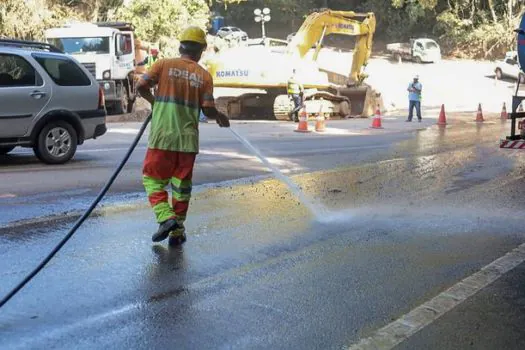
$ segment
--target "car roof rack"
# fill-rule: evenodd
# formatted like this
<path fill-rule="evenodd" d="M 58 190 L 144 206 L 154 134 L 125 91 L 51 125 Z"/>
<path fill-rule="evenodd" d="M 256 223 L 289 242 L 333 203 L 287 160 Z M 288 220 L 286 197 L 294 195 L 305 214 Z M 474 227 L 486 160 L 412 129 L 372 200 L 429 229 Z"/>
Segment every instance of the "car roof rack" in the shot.
<path fill-rule="evenodd" d="M 65 53 L 55 46 L 47 43 L 31 41 L 11 39 L 6 39 L 0 38 L 0 46 L 22 47 L 27 48 L 34 48 L 48 51 L 58 53 Z"/>

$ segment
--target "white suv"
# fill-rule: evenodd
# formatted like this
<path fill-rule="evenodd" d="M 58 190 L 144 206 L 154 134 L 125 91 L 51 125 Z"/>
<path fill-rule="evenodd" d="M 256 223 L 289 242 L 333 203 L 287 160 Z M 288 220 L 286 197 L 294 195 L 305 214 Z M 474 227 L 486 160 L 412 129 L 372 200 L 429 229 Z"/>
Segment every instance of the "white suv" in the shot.
<path fill-rule="evenodd" d="M 222 27 L 218 30 L 217 34 L 220 38 L 225 39 L 230 39 L 246 41 L 248 38 L 247 33 L 236 27 Z"/>
<path fill-rule="evenodd" d="M 519 65 L 518 59 L 516 51 L 510 51 L 506 53 L 505 59 L 496 62 L 494 72 L 496 76 L 499 80 L 506 77 L 512 78 L 517 80 L 519 79 L 521 83 L 525 83 L 525 76 L 521 69 Z"/>
<path fill-rule="evenodd" d="M 106 113 L 103 92 L 94 77 L 80 64 L 75 59 L 49 44 L 14 40 L 0 39 L 0 155 L 6 154 L 17 146 L 33 148 L 35 154 L 41 161 L 51 164 L 60 164 L 69 161 L 76 152 L 76 148 L 86 140 L 103 135 L 106 131 L 105 119 Z"/>

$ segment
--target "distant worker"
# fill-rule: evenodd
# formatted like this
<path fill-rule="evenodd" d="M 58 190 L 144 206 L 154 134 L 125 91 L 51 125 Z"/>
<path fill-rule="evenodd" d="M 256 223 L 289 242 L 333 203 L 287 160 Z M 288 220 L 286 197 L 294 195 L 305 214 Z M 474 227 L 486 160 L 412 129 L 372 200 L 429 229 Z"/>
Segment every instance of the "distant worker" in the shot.
<path fill-rule="evenodd" d="M 409 85 L 408 89 L 409 93 L 409 113 L 408 118 L 405 122 L 411 122 L 413 117 L 413 110 L 415 107 L 416 111 L 418 120 L 420 123 L 422 119 L 421 112 L 421 101 L 422 85 L 419 81 L 419 77 L 417 74 Z"/>
<path fill-rule="evenodd" d="M 192 178 L 194 163 L 199 150 L 199 113 L 201 109 L 207 117 L 215 119 L 220 127 L 230 127 L 229 119 L 215 108 L 213 93 L 213 80 L 211 75 L 197 63 L 207 45 L 205 32 L 198 27 L 190 26 L 182 32 L 180 39 L 180 58 L 159 59 L 138 83 L 138 91 L 152 106 L 152 118 L 147 150 L 143 168 L 143 183 L 159 226 L 158 230 L 152 237 L 153 242 L 160 242 L 169 237 L 169 246 L 183 243 L 186 239 L 184 224 L 189 206 L 192 189 Z M 172 193 L 172 206 L 168 200 L 168 194 L 165 187 L 171 183 Z M 157 91 L 154 97 L 150 89 L 157 85 Z"/>
<path fill-rule="evenodd" d="M 154 63 L 159 59 L 158 55 L 159 53 L 158 49 L 153 48 L 153 49 L 150 50 L 150 55 L 146 56 L 144 60 L 138 64 L 139 66 L 144 65 L 145 65 L 146 69 L 149 70 L 150 70 Z"/>
<path fill-rule="evenodd" d="M 294 105 L 294 109 L 290 115 L 290 119 L 296 122 L 299 122 L 299 111 L 303 104 L 304 87 L 297 78 L 296 74 L 296 70 L 294 68 L 292 76 L 288 79 L 287 90 L 288 95 L 293 101 Z M 292 118 L 293 115 L 293 120 Z"/>

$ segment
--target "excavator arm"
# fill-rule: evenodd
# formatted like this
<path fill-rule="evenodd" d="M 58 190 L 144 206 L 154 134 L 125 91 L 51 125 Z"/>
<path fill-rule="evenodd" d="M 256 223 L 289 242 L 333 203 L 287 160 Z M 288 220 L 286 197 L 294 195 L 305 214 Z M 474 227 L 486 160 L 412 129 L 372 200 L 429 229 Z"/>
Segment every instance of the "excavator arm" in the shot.
<path fill-rule="evenodd" d="M 362 68 L 366 65 L 371 54 L 373 39 L 373 35 L 375 31 L 376 21 L 374 13 L 358 13 L 351 11 L 334 11 L 328 10 L 326 11 L 313 13 L 308 16 L 288 46 L 287 52 L 292 55 L 297 55 L 302 59 L 315 44 L 316 46 L 316 51 L 314 55 L 314 60 L 316 60 L 320 50 L 322 42 L 325 36 L 331 34 L 339 34 L 353 36 L 358 36 L 355 47 L 348 85 L 360 85 L 367 76 L 362 72 Z"/>

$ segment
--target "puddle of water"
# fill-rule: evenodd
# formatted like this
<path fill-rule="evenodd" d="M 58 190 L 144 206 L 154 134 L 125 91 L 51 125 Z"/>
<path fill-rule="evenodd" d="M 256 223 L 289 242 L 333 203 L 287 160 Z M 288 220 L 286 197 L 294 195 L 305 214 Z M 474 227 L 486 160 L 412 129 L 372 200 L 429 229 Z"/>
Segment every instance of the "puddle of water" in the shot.
<path fill-rule="evenodd" d="M 307 198 L 300 188 L 287 176 L 282 173 L 279 169 L 272 164 L 263 156 L 259 150 L 252 145 L 249 141 L 239 134 L 233 129 L 229 128 L 235 137 L 249 150 L 256 156 L 260 159 L 260 161 L 272 171 L 276 177 L 285 183 L 293 194 L 307 207 L 317 220 L 319 220 L 326 217 L 325 213 L 326 209 L 322 207 L 322 205 L 318 203 L 314 203 L 311 199 Z"/>

